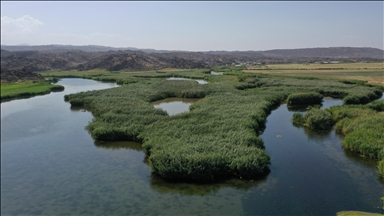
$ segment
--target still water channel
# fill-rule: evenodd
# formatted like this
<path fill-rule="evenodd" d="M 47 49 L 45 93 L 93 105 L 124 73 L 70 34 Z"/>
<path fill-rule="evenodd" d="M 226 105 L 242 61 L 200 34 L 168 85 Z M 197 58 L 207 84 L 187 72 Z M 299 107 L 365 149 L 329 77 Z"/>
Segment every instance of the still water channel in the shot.
<path fill-rule="evenodd" d="M 383 184 L 379 181 L 374 163 L 362 161 L 341 148 L 341 138 L 332 131 L 317 133 L 301 128 L 294 127 L 289 120 L 293 113 L 284 105 L 274 110 L 268 118 L 267 127 L 262 135 L 266 148 L 272 159 L 271 171 L 269 175 L 257 181 L 230 181 L 219 184 L 203 185 L 167 183 L 152 177 L 140 144 L 129 142 L 95 142 L 84 128 L 92 118 L 91 113 L 81 109 L 71 109 L 69 103 L 64 102 L 63 95 L 75 92 L 115 87 L 115 84 L 79 79 L 63 79 L 58 83 L 66 87 L 64 91 L 47 95 L 1 103 L 1 215 L 175 215 L 188 215 L 192 214 L 211 215 L 312 215 L 334 215 L 337 211 L 352 210 L 380 212 L 380 197 L 384 195 Z M 324 106 L 339 104 L 340 100 L 325 100 Z"/>

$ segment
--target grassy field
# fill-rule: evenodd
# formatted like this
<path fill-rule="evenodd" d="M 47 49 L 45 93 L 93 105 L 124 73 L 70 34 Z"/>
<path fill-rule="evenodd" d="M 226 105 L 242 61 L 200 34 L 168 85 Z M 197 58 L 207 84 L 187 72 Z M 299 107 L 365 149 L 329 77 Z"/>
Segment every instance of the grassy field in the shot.
<path fill-rule="evenodd" d="M 84 78 L 97 80 L 102 81 L 116 81 L 124 79 L 128 77 L 154 78 L 169 77 L 182 77 L 189 78 L 204 79 L 206 76 L 205 72 L 209 72 L 209 69 L 183 69 L 168 68 L 164 69 L 155 70 L 139 71 L 117 71 L 113 72 L 105 70 L 76 71 L 50 71 L 40 72 L 41 75 L 45 77 L 68 78 Z"/>
<path fill-rule="evenodd" d="M 243 72 L 254 73 L 261 73 L 273 75 L 297 76 L 302 77 L 315 77 L 325 79 L 344 79 L 348 80 L 351 79 L 368 81 L 366 82 L 371 83 L 384 84 L 384 63 L 340 63 L 338 64 L 278 64 L 262 66 L 255 66 L 249 67 Z"/>
<path fill-rule="evenodd" d="M 382 95 L 382 89 L 366 85 L 362 82 L 343 82 L 332 80 L 308 79 L 246 73 L 232 70 L 221 75 L 209 75 L 205 69 L 182 70 L 169 69 L 161 71 L 121 72 L 92 71 L 88 74 L 103 73 L 95 78 L 107 77 L 123 84 L 118 88 L 67 95 L 64 98 L 73 106 L 82 106 L 92 111 L 94 118 L 87 128 L 96 140 L 128 140 L 141 142 L 148 156 L 148 161 L 153 174 L 167 180 L 206 182 L 232 178 L 243 179 L 253 179 L 268 172 L 269 156 L 264 150 L 264 143 L 258 136 L 265 126 L 266 118 L 272 109 L 289 98 L 293 98 L 322 95 L 348 99 L 345 103 L 366 103 L 375 99 Z M 155 108 L 151 105 L 152 101 L 160 100 L 169 97 L 194 98 L 204 98 L 190 106 L 190 112 L 169 117 L 164 111 Z M 193 81 L 167 81 L 163 78 L 171 76 L 190 77 L 199 77 L 209 81 L 209 85 L 200 85 Z M 88 75 L 87 72 L 79 72 L 79 75 Z M 318 103 L 317 98 L 314 102 Z"/>
<path fill-rule="evenodd" d="M 383 214 L 373 213 L 368 212 L 354 211 L 340 211 L 342 212 L 337 212 L 336 216 L 383 216 Z"/>
<path fill-rule="evenodd" d="M 28 81 L 30 82 L 17 83 L 5 84 L 1 84 L 1 101 L 17 98 L 22 97 L 28 97 L 36 95 L 47 94 L 51 92 L 52 91 L 60 91 L 64 90 L 64 87 L 59 85 L 54 85 L 47 81 Z"/>
<path fill-rule="evenodd" d="M 232 73 L 238 73 L 242 72 L 260 74 L 266 74 L 276 76 L 310 77 L 322 79 L 351 80 L 361 80 L 370 83 L 380 85 L 384 87 L 384 63 L 340 63 L 338 64 L 277 64 L 261 66 L 241 67 L 227 67 L 221 66 L 210 69 L 181 69 L 169 68 L 156 70 L 140 71 L 120 71 L 112 72 L 104 70 L 76 71 L 51 71 L 41 72 L 42 75 L 46 77 L 74 77 L 85 78 L 103 81 L 116 81 L 124 79 L 128 77 L 145 77 L 149 78 L 162 77 L 180 77 L 201 79 L 205 79 L 213 82 L 223 76 L 208 76 L 208 72 L 212 71 L 223 72 L 227 74 Z"/>
<path fill-rule="evenodd" d="M 371 69 L 384 69 L 383 62 L 376 62 L 374 63 L 347 63 L 325 64 L 269 64 L 262 66 L 252 66 L 248 67 L 248 69 L 253 70 L 274 69 L 274 70 L 278 69 L 283 70 L 317 70 L 332 69 L 353 70 L 358 69 L 356 70 Z"/>

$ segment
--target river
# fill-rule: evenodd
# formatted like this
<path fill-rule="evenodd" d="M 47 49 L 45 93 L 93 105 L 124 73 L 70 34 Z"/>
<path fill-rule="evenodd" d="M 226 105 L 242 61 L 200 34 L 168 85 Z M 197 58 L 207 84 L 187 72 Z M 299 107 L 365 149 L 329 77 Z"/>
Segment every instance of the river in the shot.
<path fill-rule="evenodd" d="M 271 157 L 270 174 L 264 178 L 254 182 L 242 181 L 230 181 L 218 184 L 201 185 L 168 183 L 152 177 L 140 144 L 129 142 L 95 142 L 84 128 L 92 118 L 91 112 L 80 109 L 71 109 L 69 103 L 64 102 L 63 95 L 82 91 L 116 87 L 116 84 L 82 79 L 61 79 L 58 84 L 65 86 L 65 91 L 36 97 L 1 103 L 1 215 L 187 215 L 195 214 L 204 215 L 253 215 L 257 214 L 280 215 L 294 214 L 299 215 L 334 215 L 337 211 L 352 210 L 380 212 L 380 197 L 384 195 L 383 184 L 378 181 L 376 169 L 372 163 L 363 161 L 341 149 L 341 138 L 333 132 L 317 133 L 301 128 L 294 127 L 289 120 L 293 113 L 284 105 L 274 110 L 268 118 L 267 127 L 262 135 L 267 151 Z M 325 100 L 324 107 L 341 102 L 337 100 Z"/>

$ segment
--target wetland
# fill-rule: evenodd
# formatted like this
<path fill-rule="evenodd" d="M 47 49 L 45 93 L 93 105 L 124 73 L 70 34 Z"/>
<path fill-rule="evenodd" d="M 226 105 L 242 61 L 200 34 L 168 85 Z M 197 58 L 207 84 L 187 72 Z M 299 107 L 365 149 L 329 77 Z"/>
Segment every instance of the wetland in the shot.
<path fill-rule="evenodd" d="M 57 83 L 65 87 L 64 91 L 37 97 L 1 103 L 1 147 L 2 165 L 1 174 L 2 194 L 1 212 L 6 215 L 43 215 L 54 214 L 85 215 L 126 214 L 143 215 L 198 214 L 267 215 L 335 215 L 338 211 L 351 210 L 382 213 L 380 199 L 383 195 L 383 182 L 379 177 L 376 160 L 365 160 L 342 147 L 343 136 L 332 130 L 315 131 L 305 127 L 294 126 L 290 120 L 297 109 L 288 107 L 284 102 L 290 94 L 297 92 L 317 92 L 326 96 L 339 96 L 339 99 L 324 98 L 320 106 L 327 108 L 345 103 L 342 98 L 348 96 L 358 99 L 349 101 L 375 100 L 382 95 L 373 87 L 317 80 L 303 80 L 247 75 L 234 84 L 220 80 L 222 76 L 212 79 L 207 86 L 186 80 L 154 81 L 143 80 L 118 87 L 114 84 L 82 79 L 62 79 Z M 190 105 L 176 115 L 154 107 L 155 102 L 165 102 L 175 98 Z M 242 91 L 236 88 L 239 84 L 243 86 Z"/>

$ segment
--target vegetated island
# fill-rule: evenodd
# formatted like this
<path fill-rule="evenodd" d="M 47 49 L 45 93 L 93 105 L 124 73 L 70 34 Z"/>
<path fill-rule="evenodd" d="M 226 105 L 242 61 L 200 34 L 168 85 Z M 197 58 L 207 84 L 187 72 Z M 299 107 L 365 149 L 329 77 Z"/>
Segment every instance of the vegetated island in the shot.
<path fill-rule="evenodd" d="M 382 96 L 383 87 L 365 83 L 367 82 L 351 81 L 324 80 L 319 78 L 289 77 L 273 75 L 246 73 L 239 71 L 223 72 L 222 76 L 208 74 L 207 70 L 194 70 L 171 73 L 175 76 L 204 79 L 208 81 L 209 85 L 201 85 L 193 81 L 172 81 L 163 79 L 168 73 L 144 72 L 129 76 L 129 72 L 124 74 L 118 73 L 114 75 L 118 83 L 123 84 L 117 88 L 66 95 L 65 99 L 73 106 L 83 106 L 92 111 L 95 118 L 87 127 L 92 135 L 97 140 L 129 140 L 141 142 L 147 154 L 152 173 L 166 180 L 179 181 L 210 182 L 233 178 L 242 179 L 253 179 L 266 174 L 270 163 L 270 158 L 264 150 L 264 143 L 258 136 L 263 130 L 267 116 L 277 106 L 288 99 L 288 103 L 301 103 L 300 96 L 311 103 L 318 103 L 320 98 L 327 96 L 343 99 L 345 104 L 362 104 L 370 102 Z M 170 97 L 193 98 L 205 98 L 191 105 L 190 112 L 168 117 L 166 112 L 155 108 L 149 103 Z M 383 149 L 383 144 L 371 143 Z"/>

